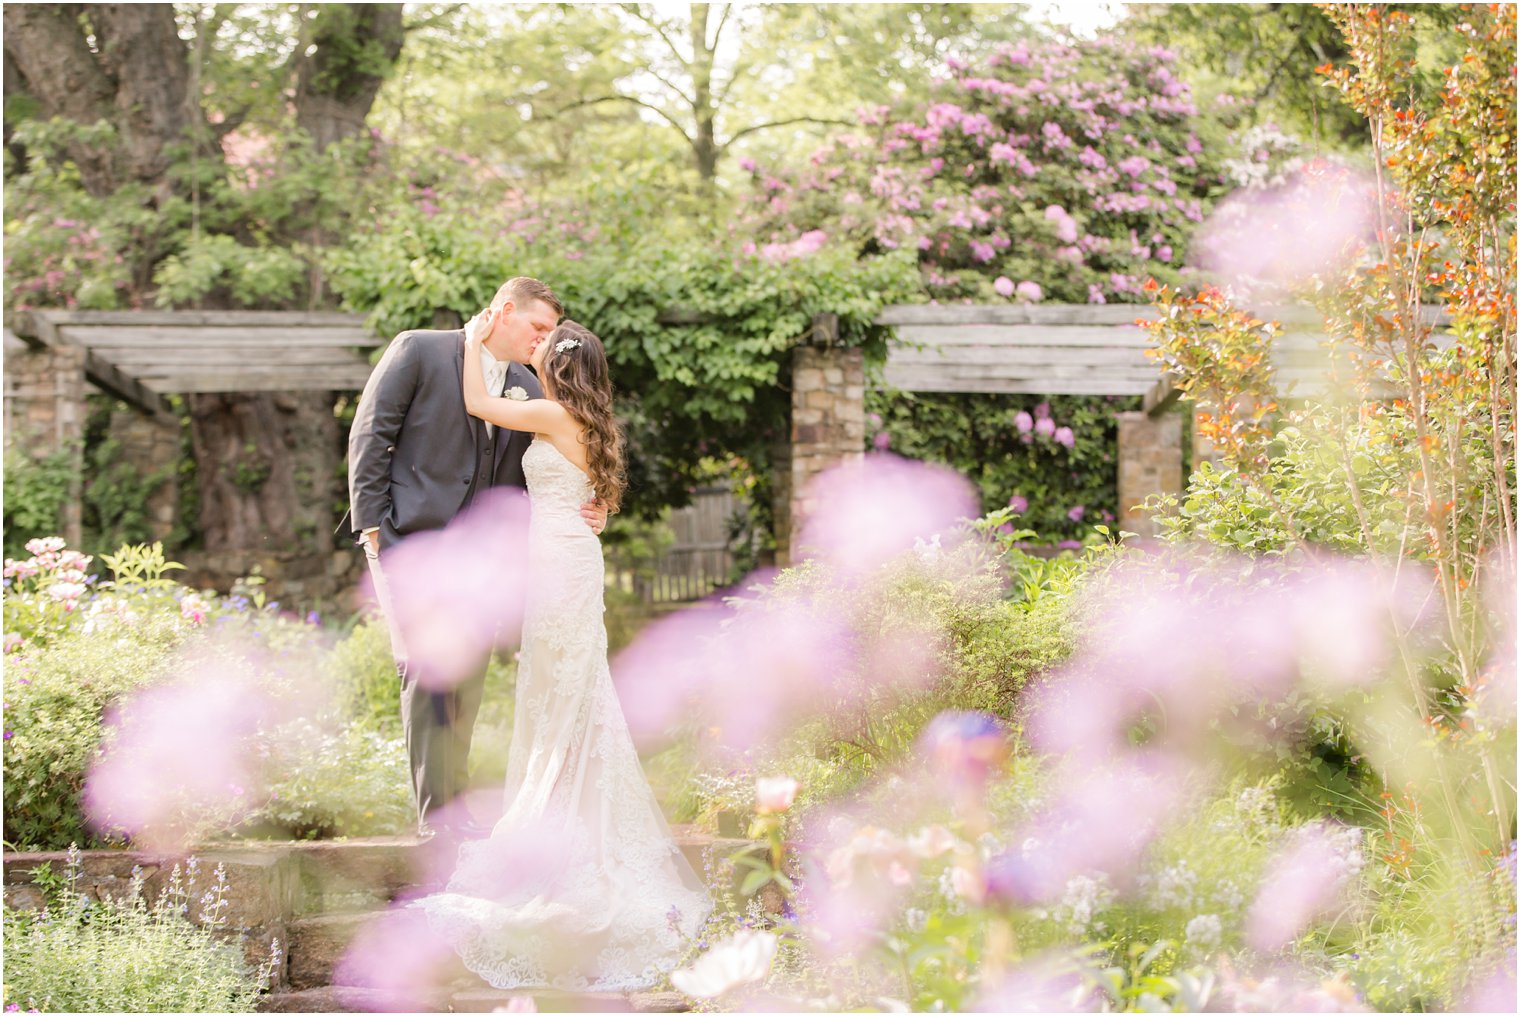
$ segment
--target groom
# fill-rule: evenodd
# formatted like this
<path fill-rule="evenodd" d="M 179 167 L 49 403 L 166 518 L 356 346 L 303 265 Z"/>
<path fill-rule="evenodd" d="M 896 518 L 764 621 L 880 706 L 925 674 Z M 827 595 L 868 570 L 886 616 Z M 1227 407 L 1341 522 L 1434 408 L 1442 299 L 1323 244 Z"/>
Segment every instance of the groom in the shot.
<path fill-rule="evenodd" d="M 497 429 L 466 413 L 462 392 L 464 329 L 441 331 L 411 330 L 394 338 L 368 380 L 355 413 L 348 454 L 352 528 L 364 550 L 384 610 L 389 602 L 379 560 L 384 552 L 410 534 L 443 528 L 490 486 L 526 487 L 521 458 L 533 435 Z M 393 620 L 388 618 L 401 686 L 401 710 L 422 836 L 436 831 L 430 819 L 465 789 L 468 751 L 485 681 L 485 667 L 447 692 L 419 686 L 416 661 L 409 661 Z M 555 327 L 564 309 L 547 284 L 520 276 L 503 283 L 491 301 L 490 329 L 481 354 L 488 390 L 496 396 L 516 386 L 533 398 L 542 398 L 542 388 L 528 365 L 534 350 Z M 586 522 L 598 535 L 606 525 L 606 511 L 594 502 L 581 507 Z M 473 833 L 466 820 L 457 832 Z"/>

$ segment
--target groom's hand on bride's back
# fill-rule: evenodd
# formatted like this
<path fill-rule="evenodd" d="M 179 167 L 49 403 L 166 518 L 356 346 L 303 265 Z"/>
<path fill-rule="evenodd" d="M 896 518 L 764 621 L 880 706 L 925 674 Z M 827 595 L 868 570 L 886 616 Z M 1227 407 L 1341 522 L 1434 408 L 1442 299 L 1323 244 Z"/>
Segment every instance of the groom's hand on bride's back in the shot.
<path fill-rule="evenodd" d="M 605 506 L 598 499 L 582 503 L 580 510 L 582 517 L 595 534 L 600 535 L 606 527 L 608 516 L 608 512 Z"/>

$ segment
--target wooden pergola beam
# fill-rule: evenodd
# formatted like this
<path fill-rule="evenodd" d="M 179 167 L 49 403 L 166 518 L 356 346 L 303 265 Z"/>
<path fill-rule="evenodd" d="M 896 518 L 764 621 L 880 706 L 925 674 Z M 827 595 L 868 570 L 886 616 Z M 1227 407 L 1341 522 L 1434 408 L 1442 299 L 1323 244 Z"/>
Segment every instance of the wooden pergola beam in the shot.
<path fill-rule="evenodd" d="M 136 379 L 129 376 L 85 346 L 84 367 L 86 378 L 105 392 L 128 403 L 153 416 L 166 420 L 174 417 L 172 408 L 165 398 Z M 21 338 L 36 347 L 57 347 L 76 344 L 59 336 L 53 315 L 36 312 L 21 312 L 16 317 L 13 331 Z"/>

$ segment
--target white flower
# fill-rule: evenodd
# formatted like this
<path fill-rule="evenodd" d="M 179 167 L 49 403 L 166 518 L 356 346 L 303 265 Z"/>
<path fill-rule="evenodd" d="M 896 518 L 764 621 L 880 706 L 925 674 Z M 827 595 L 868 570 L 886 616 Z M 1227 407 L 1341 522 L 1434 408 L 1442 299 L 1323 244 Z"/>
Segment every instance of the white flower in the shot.
<path fill-rule="evenodd" d="M 791 807 L 799 788 L 798 780 L 790 777 L 779 776 L 777 777 L 761 777 L 756 780 L 756 810 L 761 814 L 775 814 L 785 812 Z"/>
<path fill-rule="evenodd" d="M 1204 951 L 1209 951 L 1218 945 L 1222 936 L 1222 922 L 1218 915 L 1204 913 L 1189 920 L 1185 928 L 1186 941 Z"/>
<path fill-rule="evenodd" d="M 670 973 L 671 985 L 689 996 L 701 998 L 716 998 L 740 986 L 763 980 L 770 972 L 778 944 L 777 935 L 751 930 L 743 930 L 715 944 L 691 965 Z"/>
<path fill-rule="evenodd" d="M 527 401 L 529 396 L 525 389 L 519 386 L 514 386 L 504 391 L 504 397 L 516 401 Z"/>
<path fill-rule="evenodd" d="M 1075 934 L 1085 934 L 1089 928 L 1100 931 L 1104 928 L 1103 923 L 1096 921 L 1098 914 L 1113 904 L 1116 894 L 1107 884 L 1107 875 L 1100 872 L 1096 879 L 1085 875 L 1074 876 L 1068 882 L 1062 899 L 1056 908 L 1053 916 Z"/>
<path fill-rule="evenodd" d="M 555 353 L 562 353 L 568 350 L 578 348 L 581 344 L 580 340 L 572 338 L 561 339 L 555 347 Z"/>

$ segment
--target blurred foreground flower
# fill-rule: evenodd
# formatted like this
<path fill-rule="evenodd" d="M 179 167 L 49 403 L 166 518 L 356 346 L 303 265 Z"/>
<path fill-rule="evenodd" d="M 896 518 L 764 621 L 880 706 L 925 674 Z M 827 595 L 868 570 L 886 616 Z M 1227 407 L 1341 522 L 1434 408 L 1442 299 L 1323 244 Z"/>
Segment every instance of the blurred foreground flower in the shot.
<path fill-rule="evenodd" d="M 429 1007 L 429 992 L 456 971 L 457 961 L 451 947 L 431 932 L 425 915 L 416 910 L 392 909 L 375 920 L 366 921 L 335 966 L 333 980 L 337 983 L 376 990 L 374 1003 L 394 1012 L 425 1011 Z"/>
<path fill-rule="evenodd" d="M 799 787 L 798 781 L 791 777 L 761 777 L 756 780 L 756 810 L 761 814 L 777 814 L 787 811 L 794 801 Z"/>
<path fill-rule="evenodd" d="M 443 530 L 414 534 L 381 555 L 384 583 L 377 587 L 371 575 L 366 581 L 393 631 L 393 646 L 407 659 L 419 684 L 433 690 L 449 689 L 477 671 L 493 648 L 514 644 L 519 637 L 530 579 L 525 552 L 529 509 L 527 499 L 512 491 L 496 489 L 487 492 Z M 554 575 L 532 576 L 535 596 L 547 603 L 555 603 Z"/>
<path fill-rule="evenodd" d="M 823 473 L 812 482 L 805 496 L 810 506 L 797 542 L 802 552 L 822 560 L 848 578 L 859 577 L 910 550 L 917 541 L 930 541 L 938 534 L 947 534 L 960 520 L 977 516 L 978 506 L 973 489 L 965 478 L 945 467 L 910 461 L 891 454 L 879 453 Z"/>
<path fill-rule="evenodd" d="M 224 822 L 236 823 L 256 805 L 264 777 L 253 740 L 254 735 L 308 710 L 309 705 L 275 697 L 259 667 L 248 660 L 241 665 L 209 654 L 180 679 L 136 692 L 111 709 L 104 718 L 106 734 L 102 751 L 85 782 L 83 808 L 94 828 L 108 834 L 127 834 L 138 848 L 172 850 L 187 846 L 199 827 Z"/>
<path fill-rule="evenodd" d="M 1359 245 L 1371 239 L 1376 219 L 1376 189 L 1370 179 L 1345 167 L 1320 160 L 1310 164 L 1277 187 L 1238 191 L 1222 201 L 1201 229 L 1195 244 L 1199 264 L 1239 291 L 1250 292 L 1253 288 L 1277 291 L 1303 283 L 1313 276 L 1333 269 L 1353 258 Z"/>
<path fill-rule="evenodd" d="M 1275 952 L 1290 944 L 1313 920 L 1335 908 L 1345 888 L 1362 869 L 1361 830 L 1354 827 L 1335 828 L 1326 823 L 1313 823 L 1294 830 L 1292 841 L 1273 860 L 1247 917 L 1247 938 L 1253 948 L 1264 953 Z"/>
<path fill-rule="evenodd" d="M 1012 753 L 1007 730 L 997 718 L 988 713 L 976 711 L 946 711 L 936 716 L 919 736 L 919 748 L 938 772 L 957 786 L 983 787 Z"/>
<path fill-rule="evenodd" d="M 672 985 L 687 995 L 698 998 L 715 999 L 737 988 L 762 981 L 771 971 L 779 940 L 775 934 L 747 929 L 715 944 L 689 967 L 676 970 L 669 975 Z"/>

